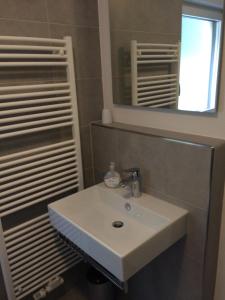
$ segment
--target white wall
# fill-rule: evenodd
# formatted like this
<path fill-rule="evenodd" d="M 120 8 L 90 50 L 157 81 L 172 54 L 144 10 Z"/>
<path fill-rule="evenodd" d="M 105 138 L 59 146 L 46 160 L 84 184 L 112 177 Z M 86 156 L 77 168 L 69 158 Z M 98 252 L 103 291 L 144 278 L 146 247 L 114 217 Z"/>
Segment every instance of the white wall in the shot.
<path fill-rule="evenodd" d="M 109 16 L 107 12 L 108 4 L 106 0 L 99 0 L 99 16 L 100 28 L 101 48 L 102 64 L 103 82 L 104 102 L 104 106 L 112 110 L 114 121 L 135 125 L 171 130 L 181 132 L 201 135 L 224 139 L 225 141 L 225 84 L 223 84 L 225 81 L 225 44 L 224 46 L 222 67 L 221 84 L 219 99 L 219 111 L 216 116 L 210 117 L 196 115 L 173 113 L 142 111 L 126 108 L 117 107 L 113 105 L 112 96 L 112 88 L 111 67 L 110 63 L 111 59 L 110 52 L 110 41 L 109 20 Z M 221 236 L 218 270 L 215 300 L 225 300 L 225 219 L 225 206 L 224 204 Z M 224 198 L 224 202 L 225 204 L 225 196 Z"/>

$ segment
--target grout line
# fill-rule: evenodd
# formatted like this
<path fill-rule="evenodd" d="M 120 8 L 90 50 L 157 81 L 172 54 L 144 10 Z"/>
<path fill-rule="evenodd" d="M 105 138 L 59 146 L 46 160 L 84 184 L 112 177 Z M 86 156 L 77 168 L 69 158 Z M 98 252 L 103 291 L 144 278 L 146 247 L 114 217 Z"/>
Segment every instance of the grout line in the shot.
<path fill-rule="evenodd" d="M 0 21 L 10 21 L 21 22 L 25 23 L 26 22 L 33 23 L 42 24 L 46 24 L 49 22 L 45 21 L 34 20 L 28 19 L 22 19 L 10 18 L 6 18 L 2 17 L 1 16 Z"/>
<path fill-rule="evenodd" d="M 28 19 L 24 19 L 8 18 L 0 17 L 0 21 L 7 21 L 24 22 L 42 24 L 56 25 L 67 26 L 78 28 L 96 29 L 100 29 L 98 28 L 100 27 L 96 26 L 80 25 L 67 23 L 51 22 L 47 20 L 46 21 L 34 20 Z"/>
<path fill-rule="evenodd" d="M 99 26 L 97 26 L 83 25 L 68 23 L 63 23 L 51 21 L 49 23 L 53 25 L 69 26 L 71 27 L 82 28 L 95 29 L 99 29 Z"/>
<path fill-rule="evenodd" d="M 179 32 L 169 33 L 150 32 L 141 30 L 137 30 L 125 29 L 121 29 L 117 28 L 119 29 L 110 29 L 111 32 L 117 32 L 132 33 L 143 33 L 151 35 L 163 36 L 163 37 L 167 36 L 171 36 L 178 37 L 176 36 L 181 34 Z"/>
<path fill-rule="evenodd" d="M 100 80 L 101 80 L 101 77 L 77 77 L 77 81 L 88 80 L 97 80 L 95 81 Z"/>

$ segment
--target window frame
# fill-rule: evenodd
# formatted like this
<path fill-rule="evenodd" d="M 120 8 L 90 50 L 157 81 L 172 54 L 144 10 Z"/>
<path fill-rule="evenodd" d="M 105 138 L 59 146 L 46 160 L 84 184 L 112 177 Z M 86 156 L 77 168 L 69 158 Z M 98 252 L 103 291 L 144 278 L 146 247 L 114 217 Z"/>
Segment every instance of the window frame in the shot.
<path fill-rule="evenodd" d="M 219 73 L 220 51 L 221 47 L 221 39 L 223 19 L 223 15 L 220 9 L 192 4 L 187 3 L 183 5 L 182 14 L 182 18 L 186 17 L 211 21 L 213 25 L 213 30 L 212 34 L 213 40 L 213 46 L 211 50 L 211 58 L 209 78 L 208 96 L 207 107 L 206 111 L 215 110 L 217 107 L 218 81 Z M 181 44 L 181 50 L 182 48 L 182 42 Z M 182 41 L 182 36 L 181 39 Z"/>

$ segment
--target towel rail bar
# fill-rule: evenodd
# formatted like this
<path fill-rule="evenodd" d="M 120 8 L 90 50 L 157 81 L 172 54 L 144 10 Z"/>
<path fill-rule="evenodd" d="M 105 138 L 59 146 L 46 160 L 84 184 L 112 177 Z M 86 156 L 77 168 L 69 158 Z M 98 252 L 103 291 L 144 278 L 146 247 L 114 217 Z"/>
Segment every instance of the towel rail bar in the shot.
<path fill-rule="evenodd" d="M 47 203 L 68 194 L 73 193 L 83 188 L 83 174 L 81 156 L 80 136 L 75 79 L 72 41 L 70 37 L 58 39 L 0 36 L 0 67 L 2 72 L 13 73 L 13 78 L 22 73 L 29 77 L 30 84 L 24 83 L 19 84 L 20 80 L 16 80 L 11 84 L 0 85 L 0 139 L 4 146 L 9 144 L 15 146 L 9 150 L 9 154 L 5 148 L 2 155 L 0 150 L 0 261 L 6 285 L 8 300 L 19 300 L 29 295 L 46 284 L 53 278 L 63 273 L 80 262 L 81 258 L 77 252 L 72 250 L 59 238 L 57 233 L 51 224 L 47 212 Z M 41 68 L 41 72 L 46 73 L 39 80 L 30 78 L 36 72 L 37 68 Z M 9 220 L 14 220 L 14 214 L 16 222 L 11 222 L 9 229 L 4 227 L 3 219 L 10 216 Z M 43 208 L 36 217 L 36 204 Z M 51 73 L 60 72 L 60 79 L 56 79 Z M 23 211 L 29 209 L 30 214 L 24 218 Z M 54 138 L 46 139 L 46 134 Z M 35 137 L 34 143 L 29 141 Z"/>

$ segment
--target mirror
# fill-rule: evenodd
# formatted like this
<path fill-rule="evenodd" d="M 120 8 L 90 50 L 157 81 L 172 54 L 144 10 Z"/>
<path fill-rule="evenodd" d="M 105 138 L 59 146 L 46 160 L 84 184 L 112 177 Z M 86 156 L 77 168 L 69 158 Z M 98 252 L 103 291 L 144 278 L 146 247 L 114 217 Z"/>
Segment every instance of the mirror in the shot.
<path fill-rule="evenodd" d="M 218 103 L 218 84 L 220 76 L 220 66 L 224 0 L 109 0 L 111 43 L 112 62 L 113 94 L 114 104 L 127 105 L 140 109 L 156 109 L 212 113 L 216 112 Z"/>

